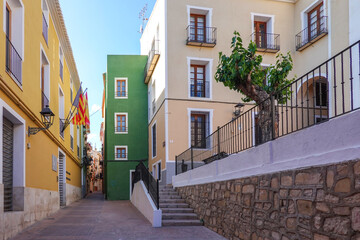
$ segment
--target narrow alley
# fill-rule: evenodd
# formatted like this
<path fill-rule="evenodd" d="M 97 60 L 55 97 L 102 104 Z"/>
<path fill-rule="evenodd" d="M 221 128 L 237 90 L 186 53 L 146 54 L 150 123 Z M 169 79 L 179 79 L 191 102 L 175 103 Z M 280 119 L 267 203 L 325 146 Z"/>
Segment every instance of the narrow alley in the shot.
<path fill-rule="evenodd" d="M 173 239 L 192 239 L 197 240 L 204 239 L 224 239 L 223 237 L 202 226 L 186 227 L 171 227 L 153 228 L 144 216 L 132 205 L 130 201 L 104 201 L 102 193 L 93 193 L 86 198 L 74 203 L 71 205 L 62 209 L 55 214 L 41 221 L 26 229 L 14 238 L 14 240 L 33 239 L 95 239 L 108 240 L 112 239 L 116 240 L 149 239 L 164 239 L 168 240 Z"/>

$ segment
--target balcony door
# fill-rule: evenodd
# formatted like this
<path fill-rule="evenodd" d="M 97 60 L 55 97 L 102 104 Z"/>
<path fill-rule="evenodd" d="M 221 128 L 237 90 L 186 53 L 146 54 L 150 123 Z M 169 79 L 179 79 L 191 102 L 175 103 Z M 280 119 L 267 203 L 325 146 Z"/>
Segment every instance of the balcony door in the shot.
<path fill-rule="evenodd" d="M 308 34 L 309 40 L 311 40 L 320 34 L 322 25 L 324 24 L 324 19 L 322 18 L 324 15 L 324 9 L 323 2 L 322 2 L 318 5 L 308 13 Z"/>
<path fill-rule="evenodd" d="M 255 42 L 258 48 L 266 48 L 267 38 L 267 23 L 265 22 L 258 21 L 254 21 L 255 38 Z"/>
<path fill-rule="evenodd" d="M 205 15 L 191 14 L 190 17 L 190 39 L 193 41 L 201 42 L 205 42 L 206 36 L 206 17 Z"/>
<path fill-rule="evenodd" d="M 199 65 L 191 65 L 191 72 L 190 70 L 191 78 L 191 97 L 206 97 L 205 92 L 206 87 L 205 84 L 205 66 Z"/>
<path fill-rule="evenodd" d="M 206 135 L 206 114 L 191 114 L 191 145 L 197 148 L 205 148 L 206 146 L 206 141 L 205 143 Z"/>

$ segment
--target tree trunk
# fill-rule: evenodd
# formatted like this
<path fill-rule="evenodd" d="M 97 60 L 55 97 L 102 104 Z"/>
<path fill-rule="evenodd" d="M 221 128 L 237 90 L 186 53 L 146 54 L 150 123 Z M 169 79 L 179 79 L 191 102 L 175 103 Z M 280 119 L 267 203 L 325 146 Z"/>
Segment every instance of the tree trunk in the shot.
<path fill-rule="evenodd" d="M 269 98 L 268 99 L 259 104 L 259 108 L 257 126 L 256 130 L 258 131 L 257 134 L 256 145 L 261 144 L 269 141 L 272 140 L 277 137 L 278 128 L 279 116 L 276 106 L 271 106 L 276 104 L 276 103 Z M 274 113 L 275 115 L 273 120 L 273 108 L 274 109 Z M 274 132 L 273 130 L 274 127 Z"/>

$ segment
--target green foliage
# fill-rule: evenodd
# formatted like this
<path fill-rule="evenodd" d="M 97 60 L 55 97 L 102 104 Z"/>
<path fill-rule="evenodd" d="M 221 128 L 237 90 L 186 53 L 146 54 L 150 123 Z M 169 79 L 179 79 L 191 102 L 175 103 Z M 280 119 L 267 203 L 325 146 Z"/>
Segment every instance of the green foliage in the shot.
<path fill-rule="evenodd" d="M 264 69 L 261 65 L 263 59 L 261 55 L 256 55 L 257 48 L 255 42 L 250 42 L 247 48 L 244 48 L 242 40 L 239 33 L 235 31 L 231 44 L 232 52 L 230 56 L 227 56 L 221 52 L 219 54 L 219 62 L 215 76 L 216 82 L 221 82 L 226 86 L 233 90 L 240 92 L 245 95 L 243 101 L 248 102 L 254 100 L 254 95 L 241 91 L 241 87 L 246 88 L 249 84 L 254 85 L 257 90 L 264 91 L 268 94 L 273 94 L 279 103 L 285 103 L 290 96 L 291 92 L 288 86 L 294 79 L 287 79 L 289 73 L 292 69 L 293 66 L 292 59 L 289 53 L 286 55 L 278 54 L 276 64 Z M 251 82 L 247 82 L 250 76 Z"/>

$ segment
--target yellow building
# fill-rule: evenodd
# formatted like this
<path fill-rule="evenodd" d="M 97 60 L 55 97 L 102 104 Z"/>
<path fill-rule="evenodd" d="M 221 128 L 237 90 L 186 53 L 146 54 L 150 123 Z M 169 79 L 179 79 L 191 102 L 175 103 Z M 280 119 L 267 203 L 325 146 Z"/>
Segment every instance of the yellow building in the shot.
<path fill-rule="evenodd" d="M 2 0 L 0 4 L 0 25 L 3 29 L 0 34 L 0 174 L 0 239 L 7 239 L 26 227 L 58 210 L 60 206 L 64 206 L 81 198 L 81 130 L 71 124 L 63 132 L 61 129 L 80 85 L 79 78 L 58 0 L 34 0 L 30 1 L 18 0 Z M 55 115 L 53 125 L 49 128 L 36 134 L 29 134 L 29 127 L 44 128 L 40 112 L 47 104 Z"/>
<path fill-rule="evenodd" d="M 299 77 L 307 73 L 350 45 L 360 39 L 359 32 L 356 28 L 359 17 L 354 9 L 359 7 L 358 1 L 354 0 L 333 1 L 329 0 L 231 0 L 227 1 L 209 0 L 157 0 L 141 39 L 141 54 L 149 56 L 145 71 L 144 83 L 148 85 L 149 168 L 162 184 L 169 184 L 175 172 L 175 157 L 196 143 L 204 139 L 221 126 L 231 120 L 241 112 L 235 110 L 235 105 L 241 102 L 242 95 L 215 81 L 214 77 L 218 63 L 219 52 L 230 54 L 230 43 L 235 30 L 239 32 L 245 45 L 253 40 L 257 45 L 259 54 L 263 56 L 263 68 L 275 63 L 277 53 L 291 53 L 294 63 L 294 67 L 290 77 Z M 320 118 L 317 110 L 300 117 L 311 119 L 306 123 L 310 125 L 332 116 L 334 107 L 340 99 L 341 87 L 334 90 L 334 84 L 341 85 L 339 76 L 327 76 L 324 66 L 298 83 L 298 89 L 293 89 L 295 96 L 290 104 L 303 106 L 304 100 L 299 96 L 306 96 L 306 104 L 313 106 L 313 109 L 320 109 Z M 255 145 L 255 133 L 252 129 L 248 142 L 250 147 Z M 248 118 L 252 128 L 256 118 L 256 111 Z M 209 148 L 204 140 L 204 146 L 197 147 L 194 151 Z M 354 82 L 354 89 L 358 89 L 359 81 L 357 78 Z M 254 105 L 245 103 L 244 112 Z M 351 89 L 347 83 L 345 91 Z M 333 98 L 336 94 L 335 90 L 339 99 Z M 350 61 L 347 55 L 345 61 Z M 243 129 L 239 125 L 236 129 Z M 350 79 L 349 74 L 344 76 Z"/>

